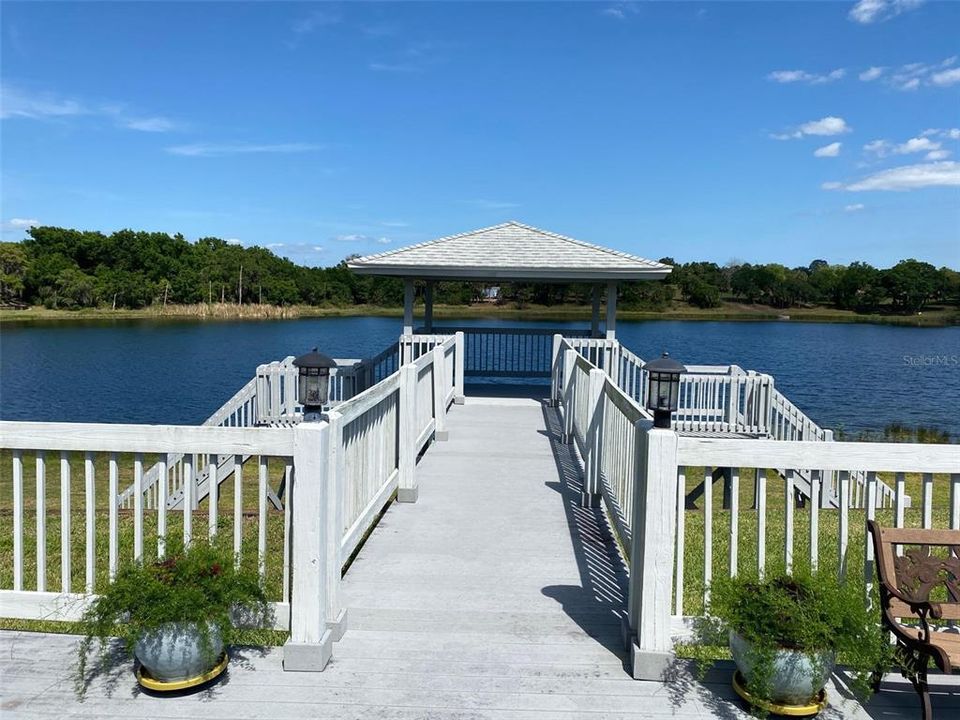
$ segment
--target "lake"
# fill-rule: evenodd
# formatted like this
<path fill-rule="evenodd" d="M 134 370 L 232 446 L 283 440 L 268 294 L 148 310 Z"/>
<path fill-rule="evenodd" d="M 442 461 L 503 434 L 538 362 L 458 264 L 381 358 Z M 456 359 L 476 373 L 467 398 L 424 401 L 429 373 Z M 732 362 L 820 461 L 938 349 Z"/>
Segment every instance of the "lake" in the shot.
<path fill-rule="evenodd" d="M 0 418 L 11 420 L 199 424 L 253 376 L 257 365 L 317 347 L 335 357 L 369 358 L 397 339 L 401 326 L 397 318 L 351 317 L 256 321 L 111 321 L 34 325 L 5 323 L 0 334 Z M 852 432 L 881 429 L 891 422 L 936 426 L 960 436 L 960 329 L 782 322 L 618 321 L 619 340 L 647 360 L 666 350 L 679 360 L 695 364 L 734 364 L 773 375 L 780 390 L 819 424 Z M 584 322 L 529 322 L 474 318 L 447 322 L 461 325 L 584 328 Z"/>

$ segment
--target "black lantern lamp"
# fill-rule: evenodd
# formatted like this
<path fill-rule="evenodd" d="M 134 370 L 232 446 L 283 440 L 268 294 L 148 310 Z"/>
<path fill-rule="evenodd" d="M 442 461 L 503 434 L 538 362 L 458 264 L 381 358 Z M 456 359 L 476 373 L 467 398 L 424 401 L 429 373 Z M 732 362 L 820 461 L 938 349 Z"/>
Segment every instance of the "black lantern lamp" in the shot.
<path fill-rule="evenodd" d="M 331 368 L 336 368 L 336 362 L 328 356 L 319 352 L 317 348 L 313 348 L 311 352 L 305 354 L 295 359 L 293 364 L 298 368 L 298 400 L 304 407 L 304 420 L 317 420 L 328 400 L 329 394 L 329 380 Z"/>
<path fill-rule="evenodd" d="M 671 414 L 678 409 L 680 375 L 686 372 L 684 365 L 669 357 L 668 353 L 664 352 L 662 357 L 647 363 L 644 367 L 648 374 L 647 408 L 653 412 L 654 418 L 654 427 L 670 429 L 671 425 Z"/>

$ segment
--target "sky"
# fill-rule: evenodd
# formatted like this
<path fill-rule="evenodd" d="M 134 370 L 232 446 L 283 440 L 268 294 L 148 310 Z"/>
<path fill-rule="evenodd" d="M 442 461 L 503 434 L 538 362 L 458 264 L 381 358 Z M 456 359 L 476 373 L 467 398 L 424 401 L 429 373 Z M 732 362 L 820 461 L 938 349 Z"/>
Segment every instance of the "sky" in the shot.
<path fill-rule="evenodd" d="M 884 268 L 907 256 L 960 269 L 960 3 L 913 0 L 860 0 L 856 2 L 431 3 L 2 2 L 0 9 L 0 238 L 18 241 L 32 224 L 105 231 L 132 228 L 264 246 L 301 264 L 331 266 L 350 254 L 379 252 L 512 219 L 645 257 L 806 265 L 816 257 L 843 264 L 860 259 Z"/>

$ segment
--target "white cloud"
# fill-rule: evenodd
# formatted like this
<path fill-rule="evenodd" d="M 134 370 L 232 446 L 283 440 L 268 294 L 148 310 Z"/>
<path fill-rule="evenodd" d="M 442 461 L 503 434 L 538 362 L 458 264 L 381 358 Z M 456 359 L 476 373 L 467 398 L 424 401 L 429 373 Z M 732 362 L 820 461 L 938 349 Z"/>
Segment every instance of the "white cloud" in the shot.
<path fill-rule="evenodd" d="M 844 77 L 846 73 L 845 69 L 840 68 L 825 74 L 810 73 L 803 70 L 780 70 L 769 73 L 766 79 L 783 84 L 800 82 L 813 85 L 829 83 Z"/>
<path fill-rule="evenodd" d="M 844 211 L 849 213 L 861 211 L 865 209 L 865 205 L 861 203 L 856 203 L 854 204 L 849 204 L 844 207 Z"/>
<path fill-rule="evenodd" d="M 66 117 L 86 114 L 90 111 L 76 100 L 58 97 L 51 93 L 29 94 L 17 88 L 5 83 L 0 86 L 0 118 L 6 119 L 16 117 L 36 119 Z"/>
<path fill-rule="evenodd" d="M 869 175 L 855 182 L 847 184 L 836 182 L 824 183 L 821 187 L 828 190 L 867 191 L 906 191 L 931 187 L 960 187 L 960 163 L 952 161 L 922 163 L 891 168 Z"/>
<path fill-rule="evenodd" d="M 259 144 L 240 142 L 242 143 L 194 143 L 167 147 L 166 152 L 176 155 L 194 157 L 212 157 L 242 154 L 269 153 L 277 153 L 286 154 L 311 152 L 323 149 L 324 145 L 309 143 L 291 143 Z"/>
<path fill-rule="evenodd" d="M 934 85 L 944 87 L 952 85 L 960 82 L 960 68 L 952 68 L 954 69 L 945 70 L 931 75 L 930 82 Z"/>
<path fill-rule="evenodd" d="M 925 156 L 925 160 L 934 161 L 946 159 L 952 153 L 948 150 L 939 149 L 928 152 Z"/>
<path fill-rule="evenodd" d="M 161 116 L 131 116 L 126 107 L 120 103 L 92 104 L 46 92 L 30 93 L 6 83 L 0 86 L 0 118 L 59 119 L 77 116 L 93 116 L 107 118 L 113 118 L 119 127 L 133 130 L 151 132 L 168 132 L 179 128 L 179 124 L 172 120 Z"/>
<path fill-rule="evenodd" d="M 602 15 L 620 20 L 624 20 L 631 15 L 637 14 L 638 9 L 634 3 L 628 2 L 619 2 L 611 5 L 600 11 Z"/>
<path fill-rule="evenodd" d="M 379 244 L 388 244 L 392 243 L 392 239 L 385 237 L 380 237 L 375 241 Z"/>
<path fill-rule="evenodd" d="M 870 82 L 877 79 L 883 75 L 885 68 L 879 66 L 869 67 L 866 71 L 861 72 L 858 77 L 862 81 Z"/>
<path fill-rule="evenodd" d="M 770 137 L 781 140 L 798 139 L 807 136 L 832 136 L 849 132 L 853 129 L 847 124 L 843 118 L 831 116 L 827 116 L 818 120 L 805 123 L 800 126 L 796 129 L 782 134 L 775 134 Z"/>
<path fill-rule="evenodd" d="M 864 151 L 871 153 L 879 157 L 885 157 L 891 150 L 891 143 L 884 139 L 877 139 L 868 143 L 863 146 Z"/>
<path fill-rule="evenodd" d="M 952 68 L 958 60 L 958 56 L 951 56 L 938 63 L 911 63 L 900 66 L 891 72 L 884 82 L 890 86 L 901 91 L 910 91 L 918 89 L 922 84 L 944 86 L 960 81 Z"/>
<path fill-rule="evenodd" d="M 862 24 L 869 24 L 886 21 L 902 13 L 915 9 L 922 4 L 924 0 L 859 0 L 848 13 L 849 20 Z"/>
<path fill-rule="evenodd" d="M 894 148 L 893 152 L 897 154 L 908 154 L 912 153 L 933 151 L 937 150 L 941 147 L 941 143 L 932 141 L 927 137 L 916 137 L 910 139 Z"/>
<path fill-rule="evenodd" d="M 409 226 L 409 223 L 401 220 L 389 220 L 385 221 L 380 221 L 379 225 L 390 228 L 404 228 Z"/>
<path fill-rule="evenodd" d="M 264 246 L 267 248 L 272 249 L 276 248 L 285 247 L 285 243 L 271 243 Z"/>
<path fill-rule="evenodd" d="M 836 157 L 840 154 L 840 150 L 842 143 L 838 142 L 835 142 L 819 148 L 813 152 L 815 157 Z"/>
<path fill-rule="evenodd" d="M 356 233 L 352 233 L 350 234 L 343 234 L 332 237 L 332 240 L 340 242 L 362 242 L 382 244 L 389 244 L 393 242 L 392 239 L 383 236 L 379 237 Z"/>
<path fill-rule="evenodd" d="M 134 130 L 146 132 L 168 132 L 178 128 L 178 124 L 167 118 L 159 116 L 154 117 L 128 118 L 121 119 L 119 124 L 123 127 Z"/>
<path fill-rule="evenodd" d="M 225 240 L 225 242 L 230 245 L 242 245 L 242 241 L 236 238 L 229 238 Z"/>
<path fill-rule="evenodd" d="M 15 218 L 11 218 L 8 224 L 12 227 L 25 229 L 31 227 L 38 226 L 41 224 L 39 220 L 35 219 Z"/>

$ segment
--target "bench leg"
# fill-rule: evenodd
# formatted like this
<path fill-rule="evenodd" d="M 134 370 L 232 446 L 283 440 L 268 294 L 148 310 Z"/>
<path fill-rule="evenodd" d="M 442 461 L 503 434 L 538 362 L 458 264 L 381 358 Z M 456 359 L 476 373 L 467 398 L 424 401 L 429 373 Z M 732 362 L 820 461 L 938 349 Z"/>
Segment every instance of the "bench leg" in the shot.
<path fill-rule="evenodd" d="M 925 668 L 918 671 L 911 679 L 913 685 L 920 697 L 922 716 L 922 720 L 933 720 L 932 710 L 927 679 L 927 672 Z"/>

